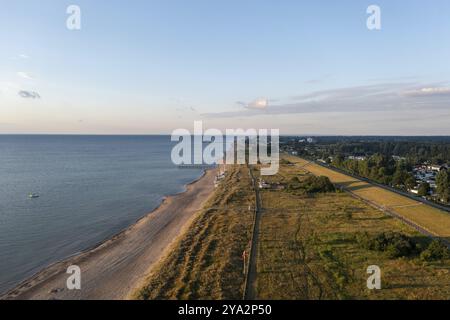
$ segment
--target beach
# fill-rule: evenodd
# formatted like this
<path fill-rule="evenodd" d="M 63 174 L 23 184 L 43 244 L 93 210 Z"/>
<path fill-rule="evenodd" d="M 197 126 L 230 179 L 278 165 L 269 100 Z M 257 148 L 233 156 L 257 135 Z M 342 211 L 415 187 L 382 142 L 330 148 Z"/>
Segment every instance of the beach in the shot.
<path fill-rule="evenodd" d="M 199 179 L 186 186 L 186 192 L 167 197 L 159 207 L 125 230 L 95 247 L 44 269 L 1 297 L 1 299 L 72 300 L 84 299 L 93 300 L 118 300 L 127 299 L 142 283 L 153 267 L 168 251 L 173 243 L 183 232 L 213 192 L 216 169 L 205 170 L 204 175 Z M 65 283 L 70 275 L 65 272 L 70 265 L 77 265 L 81 271 L 81 290 L 68 290 Z"/>

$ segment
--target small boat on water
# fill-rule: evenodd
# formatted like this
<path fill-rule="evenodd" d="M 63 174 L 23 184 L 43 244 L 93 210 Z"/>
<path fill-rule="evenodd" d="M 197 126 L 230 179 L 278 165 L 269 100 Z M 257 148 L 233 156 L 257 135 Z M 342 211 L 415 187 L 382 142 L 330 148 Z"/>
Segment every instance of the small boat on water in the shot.
<path fill-rule="evenodd" d="M 39 198 L 39 195 L 34 193 L 31 193 L 27 196 L 31 199 Z"/>

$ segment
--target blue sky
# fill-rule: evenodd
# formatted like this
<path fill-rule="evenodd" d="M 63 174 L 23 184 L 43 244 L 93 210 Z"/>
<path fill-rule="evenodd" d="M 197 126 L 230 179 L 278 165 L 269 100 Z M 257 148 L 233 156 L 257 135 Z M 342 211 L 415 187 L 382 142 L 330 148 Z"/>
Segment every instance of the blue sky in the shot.
<path fill-rule="evenodd" d="M 196 1 L 107 1 L 16 0 L 1 2 L 0 23 L 0 133 L 118 133 L 125 134 L 148 133 L 168 133 L 177 128 L 192 128 L 194 120 L 203 120 L 207 128 L 279 128 L 282 134 L 416 134 L 423 135 L 450 134 L 450 3 L 446 0 L 425 0 L 369 1 L 360 0 L 326 1 Z M 81 30 L 71 31 L 66 28 L 66 7 L 76 3 L 81 9 Z M 370 31 L 366 28 L 367 7 L 372 4 L 380 5 L 382 30 Z"/>

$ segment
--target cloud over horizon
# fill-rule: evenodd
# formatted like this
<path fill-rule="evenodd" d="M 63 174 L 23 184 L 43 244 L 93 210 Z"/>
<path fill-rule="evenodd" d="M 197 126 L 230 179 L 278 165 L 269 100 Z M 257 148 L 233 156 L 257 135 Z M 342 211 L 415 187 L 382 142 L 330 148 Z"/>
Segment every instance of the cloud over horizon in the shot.
<path fill-rule="evenodd" d="M 34 91 L 33 91 L 22 90 L 18 92 L 18 95 L 23 98 L 28 99 L 39 99 L 41 98 L 40 94 Z"/>
<path fill-rule="evenodd" d="M 450 88 L 437 85 L 422 85 L 414 83 L 386 83 L 380 84 L 350 87 L 316 91 L 288 98 L 286 103 L 274 105 L 266 104 L 264 108 L 252 108 L 248 107 L 243 110 L 227 111 L 229 112 L 206 113 L 202 115 L 207 118 L 220 118 L 249 117 L 261 115 L 269 115 L 319 113 L 336 112 L 340 113 L 363 112 L 390 111 L 399 111 L 418 110 L 426 108 L 430 111 L 435 110 L 448 110 L 450 102 Z"/>
<path fill-rule="evenodd" d="M 444 96 L 449 95 L 450 97 L 450 87 L 424 87 L 426 88 L 422 88 L 410 91 L 404 92 L 404 95 L 407 96 L 417 97 L 424 96 Z"/>
<path fill-rule="evenodd" d="M 239 101 L 238 100 L 237 104 L 242 106 L 247 109 L 251 109 L 262 110 L 266 109 L 269 105 L 269 100 L 266 98 L 259 98 L 247 103 Z"/>

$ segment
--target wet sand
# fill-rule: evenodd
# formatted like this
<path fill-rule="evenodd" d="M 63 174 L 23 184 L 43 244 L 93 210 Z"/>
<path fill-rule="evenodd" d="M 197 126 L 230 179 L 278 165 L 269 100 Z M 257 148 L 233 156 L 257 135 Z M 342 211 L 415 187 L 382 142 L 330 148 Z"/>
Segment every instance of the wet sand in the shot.
<path fill-rule="evenodd" d="M 81 299 L 101 300 L 106 299 L 127 299 L 142 283 L 158 260 L 167 253 L 171 245 L 190 223 L 198 210 L 202 207 L 214 190 L 214 178 L 217 170 L 207 170 L 200 179 L 188 185 L 186 191 L 180 194 L 167 197 L 159 207 L 122 232 L 92 249 L 47 267 L 6 294 L 0 297 L 2 299 L 68 299 L 72 300 Z M 81 290 L 68 290 L 66 286 L 67 278 L 71 275 L 66 273 L 69 265 L 78 265 L 81 270 Z"/>

